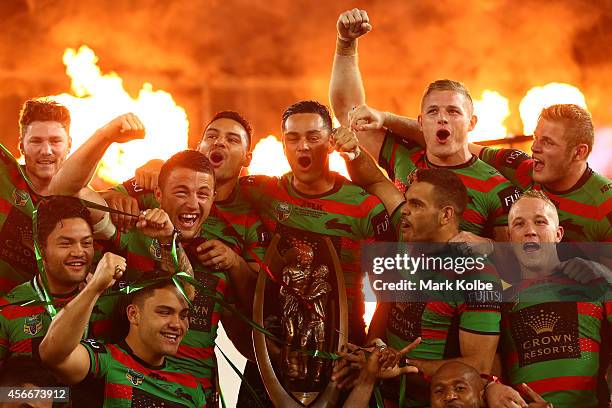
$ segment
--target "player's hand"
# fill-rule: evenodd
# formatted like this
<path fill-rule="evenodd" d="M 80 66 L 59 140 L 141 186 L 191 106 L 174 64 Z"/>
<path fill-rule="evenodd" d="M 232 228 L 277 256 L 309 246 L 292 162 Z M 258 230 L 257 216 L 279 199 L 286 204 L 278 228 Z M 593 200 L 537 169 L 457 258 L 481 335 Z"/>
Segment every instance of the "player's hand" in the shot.
<path fill-rule="evenodd" d="M 559 271 L 578 282 L 585 284 L 601 278 L 605 278 L 607 282 L 612 283 L 612 273 L 605 265 L 586 259 L 576 257 L 560 263 L 555 269 L 555 271 Z"/>
<path fill-rule="evenodd" d="M 101 194 L 110 208 L 137 216 L 139 213 L 138 201 L 134 198 L 128 195 L 118 192 L 110 190 Z M 111 220 L 116 227 L 125 232 L 134 227 L 137 219 L 134 217 L 111 213 Z"/>
<path fill-rule="evenodd" d="M 199 245 L 196 251 L 199 259 L 203 265 L 213 268 L 215 270 L 228 270 L 233 268 L 239 266 L 239 255 L 230 248 L 219 240 L 209 240 Z"/>
<path fill-rule="evenodd" d="M 334 361 L 331 380 L 336 383 L 336 387 L 340 389 L 348 389 L 353 387 L 359 376 L 360 370 L 365 360 L 365 356 L 364 352 L 370 352 L 374 350 L 374 347 L 366 349 L 362 349 L 362 348 L 348 342 L 347 344 L 342 346 L 342 350 L 337 353 L 344 358 Z"/>
<path fill-rule="evenodd" d="M 473 233 L 465 231 L 460 231 L 457 235 L 453 236 L 448 242 L 457 243 L 465 243 L 465 255 L 468 256 L 478 255 L 482 255 L 482 256 L 491 254 L 494 250 L 494 245 L 492 240 L 487 238 L 481 237 Z"/>
<path fill-rule="evenodd" d="M 87 284 L 88 287 L 92 287 L 99 293 L 103 293 L 105 290 L 113 285 L 115 281 L 121 278 L 126 269 L 126 259 L 118 255 L 108 252 L 106 252 L 102 257 L 98 264 L 94 273 Z"/>
<path fill-rule="evenodd" d="M 349 124 L 352 130 L 356 131 L 365 131 L 383 129 L 386 118 L 386 113 L 382 111 L 379 111 L 365 104 L 354 107 L 348 114 Z"/>
<path fill-rule="evenodd" d="M 345 159 L 352 160 L 360 154 L 359 141 L 355 133 L 349 129 L 345 127 L 340 127 L 335 129 L 333 133 L 334 147 Z"/>
<path fill-rule="evenodd" d="M 161 168 L 164 163 L 164 161 L 160 159 L 152 159 L 139 168 L 135 171 L 135 180 L 136 184 L 147 190 L 154 190 L 158 183 L 158 178 Z"/>
<path fill-rule="evenodd" d="M 145 236 L 156 239 L 162 243 L 170 243 L 173 237 L 174 227 L 168 214 L 163 210 L 159 208 L 155 208 L 142 211 L 139 216 L 136 226 Z"/>
<path fill-rule="evenodd" d="M 145 136 L 145 128 L 139 117 L 132 113 L 126 113 L 115 118 L 97 131 L 98 133 L 102 134 L 104 138 L 110 142 L 122 143 L 137 139 L 143 139 Z"/>
<path fill-rule="evenodd" d="M 372 30 L 372 26 L 370 23 L 369 18 L 365 10 L 360 10 L 356 8 L 351 10 L 341 13 L 337 22 L 337 31 L 340 39 L 347 41 L 355 39 L 367 33 Z"/>
<path fill-rule="evenodd" d="M 518 392 L 509 386 L 495 383 L 496 384 L 491 384 L 486 387 L 485 394 L 486 400 L 489 408 L 515 408 L 519 407 L 523 408 L 527 408 L 528 405 Z"/>
<path fill-rule="evenodd" d="M 421 337 L 420 337 L 400 350 L 395 349 L 387 346 L 377 348 L 380 352 L 380 369 L 379 378 L 383 379 L 392 378 L 403 373 L 418 372 L 418 368 L 416 366 L 409 364 L 409 360 L 404 357 L 407 354 L 416 348 L 421 341 Z M 403 364 L 400 364 L 404 358 Z"/>
<path fill-rule="evenodd" d="M 520 385 L 520 387 L 526 395 L 533 401 L 528 404 L 528 408 L 553 408 L 553 404 L 546 401 L 537 393 L 526 384 L 524 383 Z"/>

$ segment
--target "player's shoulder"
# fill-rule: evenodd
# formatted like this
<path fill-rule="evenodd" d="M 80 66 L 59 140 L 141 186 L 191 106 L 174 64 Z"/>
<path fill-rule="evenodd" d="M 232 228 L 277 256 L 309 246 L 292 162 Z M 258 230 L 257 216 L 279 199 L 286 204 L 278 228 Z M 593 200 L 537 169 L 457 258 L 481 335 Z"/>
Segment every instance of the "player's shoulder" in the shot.
<path fill-rule="evenodd" d="M 337 173 L 335 173 L 337 189 L 331 198 L 337 201 L 343 202 L 347 204 L 362 205 L 369 203 L 372 205 L 368 206 L 372 208 L 381 203 L 380 199 L 376 196 L 367 192 L 366 190 L 351 181 L 342 175 Z"/>
<path fill-rule="evenodd" d="M 23 283 L 15 287 L 8 293 L 2 297 L 2 302 L 7 302 L 2 304 L 7 304 L 14 303 L 20 300 L 30 299 L 35 295 L 35 291 L 32 285 L 32 280 Z"/>
<path fill-rule="evenodd" d="M 280 180 L 280 178 L 275 176 L 270 176 L 264 175 L 257 174 L 253 175 L 241 176 L 238 181 L 238 185 L 245 188 L 254 187 L 260 187 L 272 184 L 278 183 Z"/>
<path fill-rule="evenodd" d="M 470 166 L 465 167 L 465 171 L 460 172 L 475 179 L 487 183 L 482 185 L 483 187 L 488 186 L 491 190 L 495 190 L 512 186 L 512 183 L 494 167 L 475 156 L 474 155 Z"/>
<path fill-rule="evenodd" d="M 591 173 L 583 188 L 591 194 L 595 198 L 600 202 L 604 202 L 612 198 L 612 180 L 611 180 L 605 176 L 594 171 L 589 168 L 587 171 Z"/>

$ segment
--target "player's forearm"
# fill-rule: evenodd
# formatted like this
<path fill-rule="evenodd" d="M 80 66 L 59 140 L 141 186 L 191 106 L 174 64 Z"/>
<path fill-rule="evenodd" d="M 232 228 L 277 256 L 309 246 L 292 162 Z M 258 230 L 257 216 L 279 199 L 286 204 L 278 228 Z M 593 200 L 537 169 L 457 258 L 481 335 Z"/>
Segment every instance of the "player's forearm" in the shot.
<path fill-rule="evenodd" d="M 40 345 L 39 349 L 41 360 L 46 364 L 50 366 L 56 366 L 63 362 L 77 347 L 87 326 L 94 306 L 100 295 L 100 293 L 90 286 L 86 286 L 74 299 L 61 309 L 57 315 L 52 321 L 48 331 Z"/>
<path fill-rule="evenodd" d="M 346 407 L 367 408 L 369 405 L 369 401 L 375 385 L 377 380 L 375 376 L 372 376 L 367 374 L 361 373 L 357 382 L 357 383 L 349 395 L 344 405 Z"/>
<path fill-rule="evenodd" d="M 347 169 L 352 181 L 356 184 L 369 191 L 368 187 L 374 184 L 384 182 L 388 180 L 377 165 L 373 157 L 368 152 L 361 148 L 361 152 L 358 157 L 351 161 L 347 161 Z"/>
<path fill-rule="evenodd" d="M 384 340 L 386 339 L 386 333 L 387 321 L 388 307 L 389 307 L 387 303 L 379 302 L 377 306 L 374 314 L 369 325 L 367 334 L 366 339 L 366 344 L 368 344 L 376 338 Z"/>
<path fill-rule="evenodd" d="M 394 114 L 389 112 L 385 112 L 384 119 L 384 126 L 404 138 L 409 139 L 419 144 L 420 146 L 425 147 L 425 142 L 424 137 L 417 120 L 410 118 Z"/>
<path fill-rule="evenodd" d="M 357 40 L 344 41 L 337 38 L 336 48 L 333 63 L 329 89 L 331 106 L 334 114 L 343 126 L 348 126 L 348 112 L 354 107 L 365 103 L 365 93 L 361 76 L 358 65 L 357 44 Z"/>
<path fill-rule="evenodd" d="M 97 131 L 82 145 L 63 163 L 58 172 L 53 178 L 49 186 L 50 194 L 73 195 L 77 194 L 81 189 L 87 186 L 94 174 L 98 163 L 101 159 L 108 148 L 112 143 L 103 132 Z"/>

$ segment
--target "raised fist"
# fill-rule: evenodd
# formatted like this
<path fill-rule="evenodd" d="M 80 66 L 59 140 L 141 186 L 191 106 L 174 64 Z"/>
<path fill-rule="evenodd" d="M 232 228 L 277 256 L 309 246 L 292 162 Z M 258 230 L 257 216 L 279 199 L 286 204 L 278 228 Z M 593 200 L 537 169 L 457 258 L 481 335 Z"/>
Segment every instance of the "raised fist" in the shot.
<path fill-rule="evenodd" d="M 145 128 L 139 117 L 132 113 L 126 113 L 115 118 L 97 131 L 103 134 L 105 139 L 112 142 L 122 143 L 137 139 L 143 139 L 145 135 Z"/>
<path fill-rule="evenodd" d="M 144 210 L 139 216 L 136 226 L 142 233 L 151 238 L 157 239 L 163 243 L 168 243 L 171 241 L 174 231 L 174 227 L 168 214 L 163 210 L 159 208 Z"/>
<path fill-rule="evenodd" d="M 385 113 L 377 110 L 366 105 L 360 105 L 353 108 L 348 114 L 350 126 L 354 131 L 364 131 L 382 129 L 385 121 Z"/>
<path fill-rule="evenodd" d="M 342 156 L 352 160 L 359 155 L 360 151 L 359 146 L 359 141 L 357 137 L 353 131 L 344 127 L 340 127 L 335 130 L 333 136 L 335 149 L 340 152 Z"/>
<path fill-rule="evenodd" d="M 101 258 L 93 275 L 86 285 L 95 288 L 98 293 L 101 293 L 114 284 L 116 280 L 120 279 L 126 269 L 126 259 L 118 255 L 108 252 L 106 252 Z"/>
<path fill-rule="evenodd" d="M 351 10 L 341 13 L 337 22 L 337 30 L 339 38 L 346 41 L 356 39 L 361 36 L 372 30 L 372 26 L 369 22 L 369 18 L 366 11 L 355 8 Z"/>

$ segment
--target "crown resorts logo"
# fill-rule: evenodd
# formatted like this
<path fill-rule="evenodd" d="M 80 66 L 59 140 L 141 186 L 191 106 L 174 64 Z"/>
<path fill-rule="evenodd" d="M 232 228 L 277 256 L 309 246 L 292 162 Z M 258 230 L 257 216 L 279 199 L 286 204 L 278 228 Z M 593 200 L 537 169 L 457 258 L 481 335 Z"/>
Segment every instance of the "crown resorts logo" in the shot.
<path fill-rule="evenodd" d="M 548 315 L 544 310 L 540 310 L 537 314 L 530 316 L 527 320 L 527 325 L 531 327 L 534 332 L 539 335 L 546 333 L 553 333 L 555 326 L 561 317 L 556 314 L 557 313 L 551 312 Z"/>

